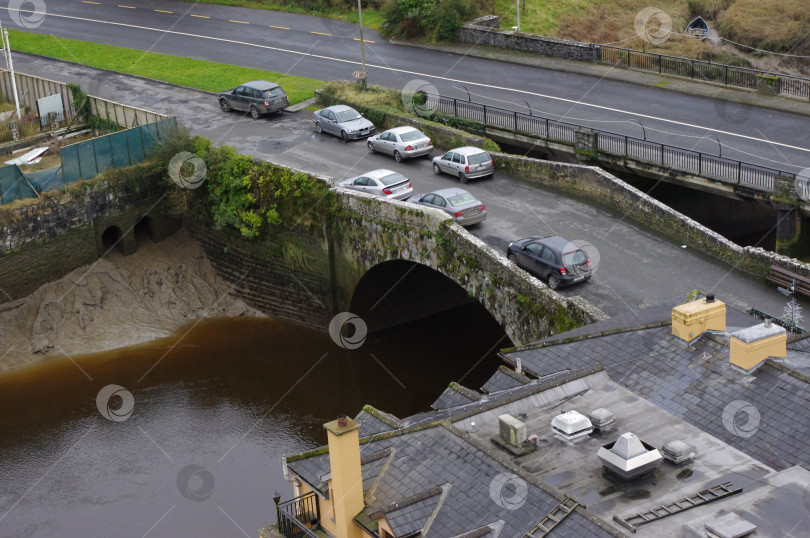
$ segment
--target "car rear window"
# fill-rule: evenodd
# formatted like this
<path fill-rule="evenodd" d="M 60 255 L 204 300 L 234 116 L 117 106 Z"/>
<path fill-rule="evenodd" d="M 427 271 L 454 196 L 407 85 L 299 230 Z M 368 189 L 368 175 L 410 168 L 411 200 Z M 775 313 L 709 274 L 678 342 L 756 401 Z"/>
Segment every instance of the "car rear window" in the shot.
<path fill-rule="evenodd" d="M 388 175 L 381 178 L 380 179 L 384 186 L 389 186 L 398 183 L 402 182 L 406 182 L 409 180 L 402 175 L 395 173 Z"/>
<path fill-rule="evenodd" d="M 404 133 L 400 134 L 400 137 L 403 142 L 423 138 L 426 136 L 418 131 L 409 131 Z"/>
<path fill-rule="evenodd" d="M 336 113 L 338 121 L 343 122 L 352 120 L 360 118 L 360 114 L 354 110 L 345 110 Z"/>
<path fill-rule="evenodd" d="M 468 164 L 478 164 L 492 160 L 490 156 L 487 153 L 483 152 L 482 153 L 478 153 L 467 156 Z"/>
<path fill-rule="evenodd" d="M 584 251 L 580 250 L 572 251 L 565 253 L 563 257 L 564 265 L 569 266 L 574 266 L 583 265 L 587 264 L 588 258 Z"/>
<path fill-rule="evenodd" d="M 285 94 L 281 87 L 277 87 L 269 90 L 267 90 L 266 95 L 271 98 L 284 96 Z"/>
<path fill-rule="evenodd" d="M 467 193 L 463 193 L 448 198 L 449 203 L 454 207 L 457 207 L 475 202 L 476 200 L 471 194 Z"/>

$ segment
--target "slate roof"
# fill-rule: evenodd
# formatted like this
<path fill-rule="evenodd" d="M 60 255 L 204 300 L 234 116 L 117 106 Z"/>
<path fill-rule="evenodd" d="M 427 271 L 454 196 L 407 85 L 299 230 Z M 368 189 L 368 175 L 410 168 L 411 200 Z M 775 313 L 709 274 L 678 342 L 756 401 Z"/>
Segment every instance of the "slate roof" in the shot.
<path fill-rule="evenodd" d="M 361 425 L 359 434 L 361 438 L 394 430 L 402 426 L 401 422 L 397 418 L 390 414 L 378 410 L 371 406 L 366 405 L 360 413 L 353 419 Z"/>
<path fill-rule="evenodd" d="M 529 481 L 524 481 L 528 488 L 518 510 L 508 503 L 514 494 L 503 486 L 512 475 L 501 463 L 463 438 L 463 433 L 448 425 L 434 425 L 379 438 L 360 446 L 363 458 L 389 449 L 390 463 L 384 473 L 372 480 L 364 465 L 364 489 L 369 484 L 374 487 L 373 500 L 366 513 L 384 512 L 389 522 L 402 532 L 421 529 L 430 516 L 437 510 L 427 536 L 448 537 L 460 535 L 494 522 L 503 521 L 500 537 L 523 536 L 562 500 Z M 616 535 L 575 511 L 554 530 L 561 536 L 606 537 Z M 310 484 L 318 480 L 324 466 L 328 467 L 328 453 L 317 452 L 312 456 L 290 462 L 289 469 Z M 442 494 L 429 496 L 405 507 L 392 507 L 398 503 L 435 488 L 443 488 Z M 379 457 L 375 462 L 385 461 Z M 383 467 L 378 465 L 376 473 Z"/>
<path fill-rule="evenodd" d="M 566 334 L 555 338 L 561 342 L 529 347 L 506 354 L 505 359 L 513 363 L 519 356 L 525 371 L 538 376 L 565 368 L 575 371 L 602 366 L 613 381 L 697 427 L 771 467 L 780 470 L 798 464 L 810 470 L 810 386 L 799 371 L 769 360 L 751 374 L 743 372 L 730 364 L 727 343 L 720 338 L 705 334 L 688 344 L 672 336 L 670 324 L 656 328 L 632 330 L 566 340 Z M 738 328 L 757 324 L 761 321 L 727 308 L 727 331 L 732 332 Z M 807 342 L 793 344 L 804 348 Z"/>
<path fill-rule="evenodd" d="M 477 401 L 481 399 L 481 395 L 470 390 L 456 383 L 451 383 L 430 407 L 435 410 L 442 410 L 457 407 L 469 403 Z"/>
<path fill-rule="evenodd" d="M 481 388 L 483 392 L 488 394 L 515 388 L 522 386 L 528 383 L 530 379 L 525 377 L 502 365 Z"/>

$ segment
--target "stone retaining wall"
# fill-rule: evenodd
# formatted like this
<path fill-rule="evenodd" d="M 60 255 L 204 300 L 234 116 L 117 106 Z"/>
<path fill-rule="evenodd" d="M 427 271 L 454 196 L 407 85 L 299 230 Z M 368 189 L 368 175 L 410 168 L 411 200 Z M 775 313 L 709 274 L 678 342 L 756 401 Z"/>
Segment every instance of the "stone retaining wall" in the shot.
<path fill-rule="evenodd" d="M 598 167 L 552 162 L 505 154 L 493 153 L 498 168 L 518 177 L 570 192 L 620 211 L 635 220 L 680 243 L 685 243 L 730 264 L 736 269 L 763 277 L 773 264 L 805 276 L 810 276 L 810 264 L 758 248 L 740 246 L 726 238 L 635 188 Z"/>
<path fill-rule="evenodd" d="M 499 17 L 490 15 L 475 20 L 456 29 L 456 38 L 460 43 L 488 46 L 536 53 L 570 60 L 589 61 L 598 61 L 600 57 L 600 48 L 596 45 L 583 43 L 535 35 L 499 30 Z"/>
<path fill-rule="evenodd" d="M 74 269 L 93 262 L 103 254 L 102 233 L 110 226 L 118 226 L 124 234 L 122 238 L 122 250 L 135 250 L 135 240 L 132 230 L 140 218 L 149 217 L 153 222 L 149 230 L 153 240 L 160 240 L 177 230 L 178 222 L 167 214 L 163 198 L 158 194 L 137 200 L 127 195 L 114 193 L 107 184 L 101 182 L 88 187 L 82 195 L 72 194 L 28 202 L 21 205 L 0 207 L 0 304 L 26 296 L 43 284 L 60 278 Z"/>

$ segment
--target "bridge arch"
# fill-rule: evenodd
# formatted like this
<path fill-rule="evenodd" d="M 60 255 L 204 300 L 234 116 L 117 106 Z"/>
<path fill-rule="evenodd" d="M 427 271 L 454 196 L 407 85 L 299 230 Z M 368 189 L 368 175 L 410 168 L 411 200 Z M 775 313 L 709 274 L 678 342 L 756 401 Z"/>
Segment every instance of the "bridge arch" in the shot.
<path fill-rule="evenodd" d="M 452 279 L 424 264 L 408 260 L 396 259 L 382 262 L 372 267 L 361 277 L 353 291 L 350 302 L 350 311 L 359 316 L 365 321 L 371 333 L 472 304 L 477 304 L 486 311 L 465 289 Z"/>

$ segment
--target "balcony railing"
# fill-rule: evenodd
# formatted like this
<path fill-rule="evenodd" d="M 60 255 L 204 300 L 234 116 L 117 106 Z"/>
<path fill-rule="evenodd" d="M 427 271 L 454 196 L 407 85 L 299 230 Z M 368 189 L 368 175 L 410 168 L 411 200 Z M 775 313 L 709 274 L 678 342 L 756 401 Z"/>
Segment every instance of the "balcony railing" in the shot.
<path fill-rule="evenodd" d="M 320 516 L 319 501 L 316 493 L 312 492 L 278 504 L 278 531 L 287 538 L 309 537 L 316 538 L 327 536 L 320 527 Z"/>

